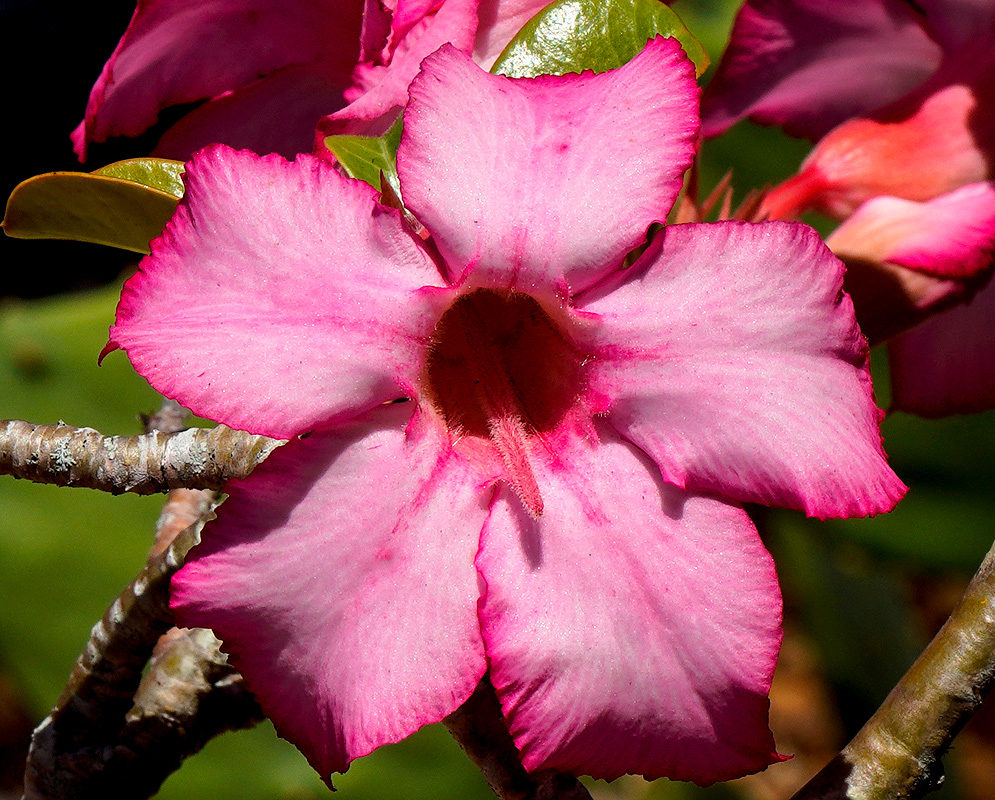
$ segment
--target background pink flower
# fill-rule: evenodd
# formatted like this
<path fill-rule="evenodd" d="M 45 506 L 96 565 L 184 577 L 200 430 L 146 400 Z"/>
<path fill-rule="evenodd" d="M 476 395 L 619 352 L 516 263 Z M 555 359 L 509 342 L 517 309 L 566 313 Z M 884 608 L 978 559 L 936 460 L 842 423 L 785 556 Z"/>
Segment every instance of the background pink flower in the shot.
<path fill-rule="evenodd" d="M 392 122 L 406 98 L 406 89 L 423 57 L 449 41 L 488 67 L 524 22 L 546 5 L 546 0 L 387 0 L 364 3 L 359 0 L 295 0 L 290 3 L 267 0 L 139 0 L 131 22 L 91 92 L 85 118 L 73 134 L 76 153 L 85 162 L 90 144 L 118 136 L 137 136 L 156 124 L 165 108 L 201 102 L 167 130 L 154 151 L 157 156 L 183 159 L 209 143 L 220 142 L 262 153 L 276 152 L 288 157 L 312 150 L 316 122 L 335 111 L 334 132 L 382 132 L 376 122 L 387 115 Z"/>
<path fill-rule="evenodd" d="M 790 133 L 820 140 L 796 176 L 772 192 L 766 204 L 774 217 L 793 216 L 811 207 L 841 219 L 869 198 L 883 194 L 922 202 L 967 184 L 988 180 L 995 151 L 995 57 L 990 46 L 995 27 L 995 5 L 989 0 L 928 0 L 919 6 L 899 0 L 864 0 L 843 4 L 823 0 L 749 0 L 738 14 L 729 45 L 703 100 L 705 135 L 715 136 L 746 115 L 757 122 L 781 125 Z"/>
<path fill-rule="evenodd" d="M 709 783 L 757 770 L 778 759 L 766 722 L 768 691 L 780 640 L 780 598 L 772 562 L 739 502 L 756 500 L 830 517 L 890 510 L 905 489 L 885 463 L 868 379 L 866 346 L 841 287 L 843 268 L 807 226 L 788 223 L 671 226 L 626 270 L 622 261 L 668 213 L 694 152 L 698 129 L 693 69 L 674 40 L 657 39 L 626 66 L 608 73 L 514 80 L 486 74 L 450 45 L 426 59 L 412 87 L 397 164 L 407 206 L 433 236 L 427 247 L 371 189 L 306 155 L 292 163 L 215 146 L 189 163 L 181 208 L 125 288 L 111 337 L 156 388 L 204 415 L 237 427 L 291 439 L 231 493 L 174 584 L 174 606 L 181 624 L 213 627 L 282 735 L 296 743 L 323 776 L 454 711 L 488 671 L 526 769 L 555 768 L 610 778 L 629 772 Z"/>
<path fill-rule="evenodd" d="M 995 4 L 988 0 L 930 0 L 917 4 L 886 0 L 865 0 L 845 4 L 816 0 L 749 0 L 737 17 L 730 45 L 703 100 L 706 133 L 715 135 L 745 116 L 820 140 L 795 175 L 767 194 L 762 210 L 773 218 L 793 218 L 810 208 L 846 221 L 828 241 L 852 268 L 848 280 L 863 328 L 872 340 L 890 339 L 893 408 L 931 416 L 995 408 L 995 348 L 991 347 L 995 288 L 983 288 L 990 277 L 995 238 L 995 198 L 990 181 L 995 149 L 995 57 L 990 43 L 995 29 Z"/>

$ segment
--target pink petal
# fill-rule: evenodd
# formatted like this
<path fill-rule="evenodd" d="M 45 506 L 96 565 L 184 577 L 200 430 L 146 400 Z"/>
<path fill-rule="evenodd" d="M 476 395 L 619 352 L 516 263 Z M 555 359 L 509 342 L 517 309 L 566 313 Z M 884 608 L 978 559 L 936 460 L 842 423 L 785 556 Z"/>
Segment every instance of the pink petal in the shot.
<path fill-rule="evenodd" d="M 217 146 L 201 152 L 186 168 L 187 193 L 178 211 L 124 289 L 110 343 L 126 349 L 134 365 L 156 388 L 204 417 L 283 439 L 338 416 L 356 413 L 406 393 L 414 382 L 443 299 L 422 286 L 440 283 L 438 272 L 394 210 L 381 207 L 371 186 L 341 176 L 323 162 L 302 154 L 295 163 Z"/>
<path fill-rule="evenodd" d="M 249 149 L 260 154 L 277 153 L 291 160 L 297 153 L 308 152 L 313 148 L 315 126 L 323 116 L 343 105 L 343 91 L 342 76 L 329 73 L 323 65 L 293 65 L 279 70 L 256 82 L 206 102 L 184 116 L 166 131 L 155 148 L 154 155 L 181 160 L 188 160 L 193 153 L 209 144 L 220 142 L 239 149 Z"/>
<path fill-rule="evenodd" d="M 816 139 L 848 118 L 866 113 L 898 98 L 926 80 L 938 68 L 943 53 L 922 28 L 918 17 L 905 0 L 750 0 L 742 7 L 733 29 L 730 44 L 702 100 L 703 130 L 706 136 L 716 136 L 747 115 L 760 123 L 782 125 L 793 134 Z"/>
<path fill-rule="evenodd" d="M 977 290 L 976 280 L 967 281 L 941 278 L 889 262 L 874 262 L 859 258 L 850 258 L 844 253 L 839 253 L 847 267 L 843 288 L 851 297 L 859 326 L 872 347 L 920 323 L 928 317 L 963 301 Z"/>
<path fill-rule="evenodd" d="M 827 239 L 827 243 L 839 257 L 879 262 L 887 261 L 942 277 L 967 278 L 990 265 L 995 247 L 995 187 L 989 182 L 968 185 L 924 203 L 884 196 L 872 199 L 865 203 Z"/>
<path fill-rule="evenodd" d="M 843 268 L 810 227 L 796 223 L 726 223 L 669 226 L 631 270 L 590 299 L 579 298 L 578 307 L 601 317 L 602 327 L 592 350 L 593 384 L 614 400 L 608 419 L 611 425 L 655 459 L 667 481 L 690 490 L 715 492 L 740 500 L 797 508 L 819 517 L 866 515 L 890 510 L 906 490 L 885 461 L 867 366 L 867 348 L 854 319 L 851 302 L 841 291 Z"/>
<path fill-rule="evenodd" d="M 953 58 L 960 56 L 957 51 L 968 48 L 973 44 L 984 44 L 986 52 L 990 52 L 991 27 L 995 22 L 995 7 L 990 0 L 916 0 L 917 5 L 924 11 L 923 24 L 933 38 L 940 42 Z"/>
<path fill-rule="evenodd" d="M 917 201 L 926 201 L 970 183 L 982 182 L 990 178 L 989 166 L 995 147 L 995 119 L 990 119 L 986 107 L 988 90 L 983 86 L 957 84 L 938 87 L 931 86 L 869 118 L 857 118 L 838 126 L 820 141 L 806 159 L 799 174 L 768 193 L 764 208 L 769 214 L 780 215 L 782 207 L 813 207 L 841 220 L 854 212 L 858 206 L 877 195 L 889 195 Z"/>
<path fill-rule="evenodd" d="M 446 47 L 427 59 L 413 85 L 397 162 L 406 204 L 433 235 L 454 277 L 470 270 L 472 284 L 541 293 L 560 288 L 564 277 L 573 292 L 584 288 L 618 267 L 624 255 L 643 241 L 649 224 L 665 219 L 694 151 L 696 87 L 692 67 L 675 40 L 654 39 L 630 64 L 606 73 L 516 80 L 484 73 L 463 54 Z"/>
<path fill-rule="evenodd" d="M 439 10 L 441 6 L 445 5 L 452 0 L 393 0 L 396 4 L 392 25 L 394 36 L 400 38 L 406 36 L 410 29 L 419 23 L 427 16 Z"/>
<path fill-rule="evenodd" d="M 73 134 L 77 154 L 85 161 L 87 144 L 114 136 L 136 136 L 155 124 L 163 107 L 206 99 L 243 86 L 288 65 L 323 63 L 327 71 L 342 77 L 335 83 L 340 87 L 347 85 L 349 72 L 356 63 L 362 6 L 356 1 L 325 3 L 267 0 L 141 0 L 127 30 L 91 92 L 84 121 Z"/>
<path fill-rule="evenodd" d="M 375 61 L 381 58 L 385 52 L 392 32 L 392 23 L 398 0 L 364 0 L 364 7 L 360 38 L 359 63 Z"/>
<path fill-rule="evenodd" d="M 536 447 L 533 464 L 547 503 L 542 518 L 532 519 L 508 490 L 502 488 L 485 527 L 477 564 L 486 584 L 480 614 L 492 678 L 526 769 L 556 768 L 611 779 L 628 772 L 709 783 L 756 771 L 779 759 L 767 726 L 767 695 L 780 641 L 781 603 L 774 566 L 743 510 L 709 498 L 690 496 L 661 481 L 655 467 L 641 453 L 606 429 L 598 442 L 576 438 L 559 450 Z"/>
<path fill-rule="evenodd" d="M 204 532 L 203 541 L 173 580 L 172 603 L 180 625 L 212 628 L 280 734 L 297 745 L 323 777 L 345 770 L 351 760 L 400 739 L 454 711 L 470 695 L 486 669 L 476 610 L 479 583 L 472 564 L 486 512 L 476 477 L 435 431 L 413 422 L 419 431 L 403 432 L 412 407 L 395 405 L 378 409 L 363 420 L 286 444 L 245 480 L 228 484 L 229 497 Z"/>
<path fill-rule="evenodd" d="M 372 64 L 362 65 L 355 75 L 360 78 L 358 87 L 350 91 L 348 96 L 355 99 L 347 106 L 322 120 L 320 124 L 320 136 L 348 133 L 379 134 L 390 127 L 408 100 L 408 86 L 417 74 L 423 59 L 444 44 L 450 43 L 461 51 L 469 52 L 472 47 L 477 24 L 476 8 L 478 0 L 446 0 L 436 13 L 420 17 L 413 14 L 410 3 L 398 11 L 407 13 L 408 30 L 396 45 L 386 65 Z"/>
<path fill-rule="evenodd" d="M 892 388 L 892 408 L 928 417 L 983 411 L 995 408 L 995 284 L 989 283 L 969 304 L 956 307 L 934 317 L 908 332 L 894 338 L 889 342 Z"/>
<path fill-rule="evenodd" d="M 363 22 L 362 38 L 360 52 L 360 64 L 366 67 L 389 64 L 393 51 L 409 32 L 415 26 L 440 9 L 447 0 L 366 0 Z M 360 83 L 354 89 L 358 94 L 370 88 Z"/>

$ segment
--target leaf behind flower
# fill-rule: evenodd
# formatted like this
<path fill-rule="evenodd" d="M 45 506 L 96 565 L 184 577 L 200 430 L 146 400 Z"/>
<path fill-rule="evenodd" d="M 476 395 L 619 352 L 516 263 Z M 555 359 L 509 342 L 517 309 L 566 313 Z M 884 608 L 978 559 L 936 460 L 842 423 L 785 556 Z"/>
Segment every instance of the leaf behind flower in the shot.
<path fill-rule="evenodd" d="M 658 0 L 557 0 L 531 19 L 511 41 L 496 61 L 491 71 L 511 77 L 533 77 L 543 74 L 579 73 L 588 70 L 602 72 L 622 66 L 637 54 L 651 38 L 659 35 L 676 38 L 695 65 L 696 73 L 699 77 L 709 65 L 709 58 L 703 46 L 691 33 L 677 14 Z"/>
<path fill-rule="evenodd" d="M 396 155 L 401 137 L 403 123 L 400 117 L 389 130 L 381 136 L 339 135 L 329 136 L 324 139 L 324 144 L 335 156 L 339 164 L 348 176 L 362 180 L 380 191 L 381 185 L 381 174 L 396 194 L 400 197 L 400 187 L 396 166 Z"/>
<path fill-rule="evenodd" d="M 173 213 L 183 190 L 181 178 L 183 163 L 149 158 L 114 163 L 93 173 L 71 172 L 52 172 L 29 178 L 15 188 L 9 199 L 2 225 L 7 236 L 28 239 L 65 239 L 101 244 L 141 253 L 149 253 L 149 242 L 158 236 Z"/>

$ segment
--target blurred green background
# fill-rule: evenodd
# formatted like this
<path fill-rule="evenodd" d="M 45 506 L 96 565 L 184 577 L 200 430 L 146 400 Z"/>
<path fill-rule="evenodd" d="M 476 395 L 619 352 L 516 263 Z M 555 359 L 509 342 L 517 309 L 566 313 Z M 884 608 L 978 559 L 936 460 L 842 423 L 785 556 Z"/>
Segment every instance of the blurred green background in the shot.
<path fill-rule="evenodd" d="M 771 768 L 766 777 L 707 789 L 661 781 L 651 785 L 635 778 L 591 785 L 600 797 L 665 798 L 786 798 L 816 767 L 827 742 L 836 749 L 861 725 L 913 659 L 985 553 L 995 533 L 995 502 L 991 488 L 995 474 L 995 415 L 988 413 L 929 422 L 897 413 L 884 422 L 885 443 L 895 470 L 912 488 L 895 512 L 870 520 L 822 523 L 779 512 L 757 516 L 766 541 L 775 555 L 784 588 L 789 635 L 784 653 L 784 700 L 775 700 L 774 722 L 782 751 L 800 753 L 794 761 Z M 38 722 L 57 697 L 93 623 L 144 563 L 162 498 L 111 497 L 87 490 L 65 490 L 1 478 L 0 483 L 0 676 L 29 717 Z M 160 400 L 118 352 L 97 367 L 121 282 L 30 300 L 13 297 L 14 272 L 67 266 L 63 251 L 44 250 L 46 243 L 27 242 L 39 255 L 27 263 L 4 249 L 4 274 L 10 276 L 0 308 L 0 417 L 90 426 L 108 434 L 140 432 L 139 414 L 156 409 Z M 216 739 L 168 781 L 160 797 L 229 799 L 329 797 L 327 790 L 293 747 L 282 742 L 268 724 Z M 343 798 L 491 798 L 483 780 L 441 727 L 435 726 L 359 761 L 335 782 Z M 768 129 L 744 124 L 703 147 L 703 185 L 707 189 L 731 168 L 738 194 L 791 175 L 809 146 Z M 717 63 L 737 3 L 679 0 L 674 5 Z M 943 798 L 981 798 L 970 761 L 954 759 Z M 80 258 L 116 275 L 124 262 L 98 248 L 86 248 Z M 879 404 L 888 407 L 885 360 L 876 352 L 874 365 Z M 120 27 L 99 41 L 96 70 L 128 20 L 117 11 Z M 977 760 L 989 752 L 983 728 L 970 751 Z M 79 117 L 94 71 L 77 101 Z M 102 281 L 70 281 L 69 288 Z M 14 725 L 0 712 L 0 728 Z M 63 162 L 34 170 L 68 168 Z"/>

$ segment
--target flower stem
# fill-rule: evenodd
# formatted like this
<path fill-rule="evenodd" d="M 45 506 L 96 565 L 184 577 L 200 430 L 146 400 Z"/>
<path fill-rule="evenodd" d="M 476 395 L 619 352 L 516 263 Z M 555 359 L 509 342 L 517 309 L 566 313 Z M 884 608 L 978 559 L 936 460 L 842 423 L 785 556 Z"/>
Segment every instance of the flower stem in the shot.
<path fill-rule="evenodd" d="M 442 721 L 450 733 L 482 772 L 491 788 L 501 800 L 592 800 L 589 791 L 572 775 L 547 769 L 530 775 L 523 767 L 501 711 L 499 702 L 489 679 L 486 675 L 466 703 Z"/>

